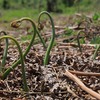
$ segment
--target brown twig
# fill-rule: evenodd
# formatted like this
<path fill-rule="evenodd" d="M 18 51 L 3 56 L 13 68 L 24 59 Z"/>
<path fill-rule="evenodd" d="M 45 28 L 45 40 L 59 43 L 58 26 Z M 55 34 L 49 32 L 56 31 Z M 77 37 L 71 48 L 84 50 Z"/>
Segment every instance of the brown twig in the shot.
<path fill-rule="evenodd" d="M 93 76 L 100 77 L 100 73 L 87 72 L 75 71 L 69 70 L 70 73 L 75 74 L 79 76 Z"/>
<path fill-rule="evenodd" d="M 64 29 L 62 30 L 66 29 L 70 29 L 77 30 L 84 29 L 84 27 L 80 27 L 77 25 L 73 26 L 67 26 L 69 27 L 65 26 L 60 27 L 62 26 L 55 26 L 55 29 Z"/>
<path fill-rule="evenodd" d="M 60 35 L 66 32 L 66 30 L 59 30 L 61 31 L 56 31 L 56 35 Z M 46 32 L 45 36 L 48 37 L 50 37 L 52 32 Z"/>
<path fill-rule="evenodd" d="M 67 71 L 63 74 L 68 77 L 79 85 L 81 88 L 82 89 L 88 93 L 92 96 L 95 97 L 95 98 L 100 100 L 100 94 L 97 93 L 91 89 L 85 86 L 83 82 L 82 84 L 82 81 L 77 77 L 71 73 L 67 70 L 65 70 Z"/>
<path fill-rule="evenodd" d="M 11 90 L 9 86 L 7 81 L 5 81 L 5 83 L 9 91 L 11 91 Z"/>
<path fill-rule="evenodd" d="M 66 29 L 66 26 L 55 26 L 55 29 Z"/>
<path fill-rule="evenodd" d="M 66 43 L 58 42 L 59 45 L 64 46 L 77 46 L 77 43 Z M 95 47 L 95 44 L 81 44 L 81 46 L 88 46 Z"/>

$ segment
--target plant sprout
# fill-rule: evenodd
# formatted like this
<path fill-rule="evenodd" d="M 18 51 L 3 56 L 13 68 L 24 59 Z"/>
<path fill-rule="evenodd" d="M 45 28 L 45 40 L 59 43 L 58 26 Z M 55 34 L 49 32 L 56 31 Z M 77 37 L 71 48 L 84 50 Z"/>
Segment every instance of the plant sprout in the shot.
<path fill-rule="evenodd" d="M 93 59 L 94 61 L 97 55 L 97 53 L 100 48 L 100 44 L 96 46 L 96 49 L 93 55 Z"/>
<path fill-rule="evenodd" d="M 8 46 L 8 39 L 6 39 L 6 42 L 4 51 L 2 61 L 0 68 L 1 72 L 2 72 L 5 65 L 7 56 Z M 5 31 L 1 31 L 0 34 L 3 33 L 5 35 L 7 35 Z"/>
<path fill-rule="evenodd" d="M 22 75 L 24 87 L 24 89 L 27 93 L 28 89 L 28 88 L 26 80 L 25 70 L 24 57 L 21 49 L 19 44 L 13 37 L 9 36 L 2 36 L 1 38 L 0 36 L 0 40 L 4 39 L 8 39 L 8 38 L 14 41 L 17 46 L 20 56 L 20 60 L 22 67 L 21 65 L 22 71 Z M 3 77 L 7 76 L 9 74 L 5 75 L 7 74 L 5 72 L 4 75 L 1 76 Z"/>
<path fill-rule="evenodd" d="M 25 59 L 25 57 L 28 53 L 31 48 L 32 44 L 33 44 L 37 31 L 35 22 L 29 18 L 25 17 L 23 18 L 22 18 L 18 20 L 13 21 L 11 24 L 12 27 L 16 28 L 20 27 L 20 26 L 22 22 L 22 21 L 26 20 L 31 22 L 34 29 L 34 33 L 30 42 L 30 43 L 27 48 L 23 55 L 24 57 Z M 20 59 L 16 61 L 12 66 L 7 69 L 3 75 L 3 79 L 5 79 L 7 76 L 12 70 L 13 69 L 21 62 L 21 59 Z"/>
<path fill-rule="evenodd" d="M 45 42 L 41 36 L 37 28 L 36 27 L 35 21 L 34 23 L 32 19 L 27 17 L 24 17 L 18 20 L 13 21 L 11 24 L 11 26 L 15 28 L 19 28 L 19 27 L 22 23 L 24 21 L 28 21 L 32 23 L 33 29 L 35 26 L 36 30 L 35 28 L 34 32 L 35 30 L 38 35 L 45 49 L 46 47 Z"/>
<path fill-rule="evenodd" d="M 53 45 L 55 37 L 55 31 L 54 24 L 53 20 L 51 16 L 47 11 L 44 11 L 40 13 L 39 16 L 38 21 L 38 25 L 41 26 L 41 24 L 40 19 L 43 14 L 49 15 L 48 16 L 50 19 L 52 27 L 52 35 L 51 40 L 46 52 L 44 59 L 44 65 L 47 65 L 49 61 L 49 57 L 50 51 Z"/>
<path fill-rule="evenodd" d="M 85 35 L 85 32 L 83 31 L 79 31 L 77 37 L 77 41 L 80 52 L 82 53 L 82 50 L 80 44 L 79 37 L 81 32 L 83 32 Z M 97 44 L 96 49 L 93 55 L 93 60 L 96 58 L 98 50 L 100 49 L 100 45 L 98 45 Z"/>
<path fill-rule="evenodd" d="M 79 31 L 77 35 L 77 41 L 79 49 L 79 50 L 82 54 L 82 50 L 79 39 L 80 33 L 83 32 L 85 35 L 85 32 L 84 31 Z"/>

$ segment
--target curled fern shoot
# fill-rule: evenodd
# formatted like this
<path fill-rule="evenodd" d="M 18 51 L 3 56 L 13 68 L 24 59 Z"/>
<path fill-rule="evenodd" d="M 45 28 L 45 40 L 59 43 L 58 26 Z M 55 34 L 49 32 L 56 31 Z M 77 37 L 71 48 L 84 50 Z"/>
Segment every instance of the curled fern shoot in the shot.
<path fill-rule="evenodd" d="M 2 73 L 6 62 L 7 55 L 8 47 L 8 39 L 6 39 L 6 42 L 4 51 L 2 61 L 0 70 L 1 70 Z M 0 34 L 3 33 L 5 35 L 7 35 L 5 31 L 1 31 Z"/>
<path fill-rule="evenodd" d="M 40 19 L 43 14 L 49 15 L 48 16 L 50 19 L 52 27 L 52 35 L 51 40 L 46 52 L 44 59 L 44 65 L 47 65 L 49 61 L 49 55 L 54 42 L 55 36 L 55 29 L 53 20 L 51 16 L 47 11 L 44 11 L 40 13 L 39 16 L 38 21 L 38 25 L 41 26 L 41 24 Z"/>
<path fill-rule="evenodd" d="M 27 17 L 24 17 L 18 20 L 16 20 L 11 23 L 11 27 L 15 28 L 19 28 L 21 25 L 23 21 L 27 21 L 31 22 L 34 29 L 33 37 L 32 37 L 31 41 L 24 54 L 26 56 L 29 51 L 31 48 L 31 47 L 33 44 L 36 34 L 36 26 L 35 22 L 31 19 Z"/>
<path fill-rule="evenodd" d="M 36 34 L 37 30 L 36 32 L 36 26 L 34 21 L 29 18 L 25 18 L 27 17 L 23 18 L 22 18 L 18 20 L 13 21 L 11 24 L 11 25 L 13 28 L 17 28 L 20 27 L 20 26 L 24 20 L 26 20 L 32 23 L 33 29 L 34 27 L 34 32 L 32 36 L 32 38 L 29 45 L 28 46 L 26 50 L 23 55 L 24 57 L 25 59 L 25 57 L 28 53 L 30 51 L 31 47 L 33 44 Z M 20 59 L 16 61 L 12 66 L 7 69 L 3 75 L 3 79 L 5 79 L 7 76 L 12 70 L 13 69 L 21 62 L 21 59 Z"/>
<path fill-rule="evenodd" d="M 27 82 L 26 81 L 25 68 L 24 59 L 22 51 L 19 44 L 13 37 L 9 36 L 2 36 L 1 38 L 0 36 L 0 40 L 4 39 L 8 39 L 8 38 L 14 41 L 17 46 L 20 56 L 21 61 L 20 59 L 22 71 L 22 75 L 24 87 L 24 91 L 26 91 L 27 93 L 28 89 Z M 6 73 L 5 74 L 6 76 Z"/>
<path fill-rule="evenodd" d="M 93 55 L 93 59 L 94 61 L 97 55 L 97 53 L 100 48 L 100 44 L 96 46 L 96 49 Z"/>
<path fill-rule="evenodd" d="M 82 50 L 79 39 L 80 39 L 79 35 L 80 37 L 80 33 L 86 33 L 83 31 L 79 31 L 77 35 L 77 41 L 79 49 L 79 50 L 82 54 Z"/>
<path fill-rule="evenodd" d="M 41 36 L 39 32 L 39 31 L 36 26 L 35 21 L 34 23 L 32 19 L 27 17 L 24 17 L 20 19 L 12 22 L 11 25 L 11 26 L 15 28 L 19 28 L 20 24 L 21 26 L 22 21 L 26 21 L 24 20 L 31 22 L 33 27 L 35 27 L 36 29 L 33 31 L 37 31 L 36 32 L 42 43 L 45 49 L 46 47 L 45 42 L 43 38 Z"/>

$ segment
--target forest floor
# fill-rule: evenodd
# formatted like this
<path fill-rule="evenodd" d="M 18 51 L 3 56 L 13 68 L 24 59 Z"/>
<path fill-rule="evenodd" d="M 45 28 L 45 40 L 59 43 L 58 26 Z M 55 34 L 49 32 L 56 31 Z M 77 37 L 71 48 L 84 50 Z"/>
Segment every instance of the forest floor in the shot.
<path fill-rule="evenodd" d="M 64 16 L 60 16 L 54 17 L 54 19 L 56 35 L 54 44 L 49 56 L 49 61 L 48 65 L 43 66 L 43 59 L 45 55 L 46 51 L 37 36 L 36 41 L 31 48 L 29 52 L 25 58 L 25 65 L 27 82 L 29 90 L 30 91 L 26 94 L 23 90 L 23 82 L 21 76 L 22 78 L 21 64 L 19 64 L 16 68 L 12 70 L 5 80 L 0 80 L 0 100 L 100 100 L 100 49 L 97 53 L 95 60 L 93 60 L 93 56 L 95 51 L 95 45 L 100 43 L 100 20 L 96 21 L 94 21 L 89 17 L 84 17 L 79 14 L 80 15 L 68 16 L 69 17 Z M 7 33 L 10 35 L 14 36 L 18 41 L 19 42 L 23 52 L 25 51 L 30 42 L 31 36 L 32 38 L 32 33 L 31 24 L 25 21 L 19 29 L 7 28 Z M 20 55 L 19 54 L 17 48 L 14 44 L 14 43 L 10 41 L 7 57 L 6 61 L 5 70 L 12 66 L 13 62 L 17 61 Z M 41 33 L 47 44 L 48 46 L 49 44 L 50 36 L 52 35 L 52 31 L 50 23 L 48 19 L 46 19 L 42 21 L 45 27 L 41 32 Z M 81 47 L 82 51 L 81 53 L 77 43 L 77 35 L 80 30 L 84 31 L 86 35 L 82 34 L 80 35 L 81 41 Z M 4 51 L 4 43 L 3 43 L 0 49 L 0 61 L 2 61 L 2 55 Z M 95 38 L 99 40 L 95 42 L 92 37 L 97 37 Z M 22 38 L 25 37 L 26 41 Z M 6 29 L 6 27 L 3 28 Z M 82 42 L 85 41 L 85 43 Z"/>

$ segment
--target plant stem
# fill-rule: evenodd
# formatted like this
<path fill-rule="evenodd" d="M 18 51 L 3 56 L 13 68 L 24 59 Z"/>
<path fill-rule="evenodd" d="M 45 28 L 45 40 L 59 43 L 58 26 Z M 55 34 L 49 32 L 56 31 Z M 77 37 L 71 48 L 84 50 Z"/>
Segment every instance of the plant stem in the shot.
<path fill-rule="evenodd" d="M 52 35 L 51 40 L 46 52 L 44 59 L 44 65 L 47 65 L 49 61 L 49 57 L 50 51 L 53 45 L 55 37 L 55 29 L 53 20 L 51 16 L 47 11 L 44 11 L 40 13 L 38 20 L 38 24 L 40 24 L 40 19 L 43 14 L 49 15 L 48 16 L 50 19 L 52 27 Z"/>
<path fill-rule="evenodd" d="M 26 20 L 27 21 L 31 22 L 31 23 L 34 29 L 35 26 L 35 28 L 34 32 L 35 30 L 38 35 L 44 47 L 45 48 L 46 48 L 46 44 L 44 40 L 41 36 L 37 28 L 36 29 L 36 24 L 35 23 L 32 19 L 27 17 L 24 17 L 18 20 L 13 21 L 11 24 L 12 27 L 17 28 L 21 25 L 21 22 Z"/>
<path fill-rule="evenodd" d="M 42 43 L 44 48 L 46 48 L 46 44 L 44 40 L 39 33 L 38 29 L 37 28 L 36 31 L 38 35 L 38 36 L 40 39 Z"/>
<path fill-rule="evenodd" d="M 23 55 L 24 57 L 25 59 L 25 57 L 28 53 L 31 48 L 32 45 L 34 41 L 36 34 L 36 27 L 35 22 L 28 18 L 26 19 L 27 18 L 23 18 L 18 20 L 17 20 L 11 23 L 11 26 L 17 28 L 22 24 L 20 23 L 24 20 L 27 20 L 31 22 L 34 29 L 34 33 L 30 42 L 30 43 L 27 48 Z M 5 79 L 7 76 L 12 70 L 13 69 L 20 63 L 21 59 L 18 59 L 14 64 L 5 71 L 3 75 L 3 79 Z"/>
<path fill-rule="evenodd" d="M 6 39 L 6 43 L 3 55 L 2 61 L 0 69 L 1 72 L 3 72 L 3 69 L 5 65 L 7 56 L 8 46 L 8 39 Z M 7 35 L 5 31 L 1 31 L 0 33 L 4 33 L 2 34 Z"/>
<path fill-rule="evenodd" d="M 83 31 L 79 31 L 77 35 L 77 41 L 79 49 L 79 50 L 82 54 L 82 49 L 80 44 L 79 37 L 81 32 L 86 33 Z"/>
<path fill-rule="evenodd" d="M 17 43 L 17 39 L 16 41 L 13 37 L 9 36 L 2 36 L 1 38 L 0 36 L 0 40 L 7 38 L 8 38 L 14 41 L 17 46 L 20 56 L 21 61 L 20 59 L 20 61 L 22 66 L 21 65 L 22 71 L 22 75 L 24 87 L 24 89 L 27 93 L 28 89 L 27 82 L 26 80 L 25 69 L 24 59 L 22 51 L 18 42 Z"/>
<path fill-rule="evenodd" d="M 93 59 L 94 61 L 97 55 L 97 53 L 100 48 L 100 44 L 96 46 L 96 49 L 93 56 Z"/>

